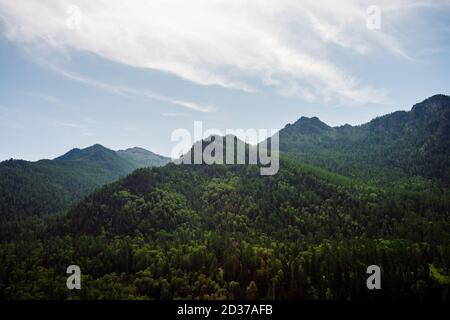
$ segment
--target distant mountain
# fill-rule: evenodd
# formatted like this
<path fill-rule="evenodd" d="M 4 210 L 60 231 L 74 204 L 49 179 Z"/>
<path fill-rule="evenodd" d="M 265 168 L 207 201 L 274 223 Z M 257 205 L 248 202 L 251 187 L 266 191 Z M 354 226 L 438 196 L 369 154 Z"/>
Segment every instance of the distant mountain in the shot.
<path fill-rule="evenodd" d="M 400 111 L 377 118 L 365 124 L 358 126 L 345 125 L 338 127 L 331 127 L 322 122 L 317 118 L 307 118 L 303 117 L 293 124 L 288 125 L 280 131 L 280 151 L 292 154 L 305 161 L 338 173 L 368 181 L 386 182 L 394 180 L 415 177 L 429 178 L 446 183 L 450 183 L 450 96 L 436 95 L 414 105 L 410 112 Z"/>
<path fill-rule="evenodd" d="M 135 148 L 130 151 L 121 151 L 117 152 L 98 144 L 82 149 L 76 148 L 53 160 L 43 160 L 32 162 L 21 160 L 11 160 L 0 162 L 0 220 L 18 216 L 22 217 L 32 215 L 45 215 L 51 213 L 56 213 L 64 210 L 100 186 L 113 181 L 130 173 L 137 168 L 162 165 L 168 162 L 168 158 L 161 157 L 149 151 Z M 142 155 L 139 162 L 137 156 L 131 157 L 135 154 L 138 149 L 137 154 Z"/>
<path fill-rule="evenodd" d="M 107 172 L 115 176 L 122 176 L 139 167 L 138 165 L 121 157 L 117 152 L 98 144 L 82 149 L 75 148 L 63 155 L 53 160 L 58 162 L 63 161 L 77 165 L 78 163 L 83 164 L 87 164 L 98 167 L 102 171 Z"/>
<path fill-rule="evenodd" d="M 133 163 L 138 167 L 142 167 L 161 166 L 166 164 L 171 161 L 171 159 L 154 153 L 145 149 L 137 147 L 133 147 L 135 148 L 131 148 L 124 150 L 118 150 L 117 153 L 119 156 Z"/>

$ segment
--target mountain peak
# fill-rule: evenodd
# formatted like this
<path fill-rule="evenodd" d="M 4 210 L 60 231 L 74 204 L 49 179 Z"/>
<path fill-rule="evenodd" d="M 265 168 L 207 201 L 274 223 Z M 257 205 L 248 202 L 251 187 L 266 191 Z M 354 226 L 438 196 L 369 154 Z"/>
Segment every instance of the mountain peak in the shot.
<path fill-rule="evenodd" d="M 300 119 L 295 122 L 292 126 L 298 130 L 302 133 L 307 134 L 313 134 L 322 132 L 322 131 L 331 129 L 332 128 L 315 116 L 310 118 L 302 116 Z"/>
<path fill-rule="evenodd" d="M 426 102 L 430 103 L 434 102 L 438 102 L 446 100 L 450 100 L 450 96 L 442 94 L 436 94 L 424 100 L 422 103 Z"/>
<path fill-rule="evenodd" d="M 412 107 L 411 111 L 416 114 L 421 114 L 433 112 L 436 112 L 445 108 L 450 108 L 450 96 L 449 96 L 442 94 L 437 94 L 428 98 L 421 102 L 416 104 Z"/>
<path fill-rule="evenodd" d="M 100 144 L 94 144 L 94 145 L 87 147 L 83 149 L 78 148 L 74 148 L 69 151 L 63 155 L 59 157 L 55 158 L 55 160 L 72 160 L 91 159 L 103 154 L 112 154 L 116 153 L 114 151 L 107 148 Z"/>
<path fill-rule="evenodd" d="M 119 150 L 116 152 L 119 156 L 132 162 L 141 167 L 158 166 L 163 165 L 169 162 L 170 158 L 162 156 L 140 147 L 134 147 L 123 150 Z"/>
<path fill-rule="evenodd" d="M 150 151 L 140 147 L 134 146 L 136 147 L 127 148 L 127 149 L 119 150 L 116 152 L 152 152 Z"/>
<path fill-rule="evenodd" d="M 200 140 L 196 141 L 186 153 L 182 155 L 177 159 L 174 160 L 174 163 L 178 164 L 185 163 L 196 163 L 195 158 L 198 151 L 202 156 L 206 147 L 210 148 L 210 150 L 218 150 L 222 149 L 223 163 L 226 163 L 226 156 L 227 148 L 231 148 L 235 150 L 239 150 L 242 148 L 246 151 L 246 157 L 249 149 L 255 147 L 245 142 L 236 136 L 231 134 L 228 134 L 224 136 L 215 134 L 212 134 L 207 137 Z M 238 162 L 237 161 L 237 152 L 233 155 L 235 155 L 235 159 L 234 163 Z M 204 163 L 203 157 L 199 157 L 201 163 Z"/>
<path fill-rule="evenodd" d="M 102 145 L 97 143 L 98 144 L 95 144 L 91 146 L 86 148 L 87 149 L 91 148 L 92 149 L 108 149 Z"/>

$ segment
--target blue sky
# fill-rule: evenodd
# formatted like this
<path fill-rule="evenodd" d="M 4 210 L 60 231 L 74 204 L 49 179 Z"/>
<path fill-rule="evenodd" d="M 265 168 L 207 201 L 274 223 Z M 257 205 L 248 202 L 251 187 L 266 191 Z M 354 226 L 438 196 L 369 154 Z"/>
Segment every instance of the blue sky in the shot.
<path fill-rule="evenodd" d="M 398 110 L 409 110 L 413 104 L 437 93 L 450 94 L 450 1 L 340 1 L 338 7 L 335 1 L 320 0 L 250 1 L 219 0 L 209 1 L 102 1 L 14 1 L 0 0 L 0 160 L 15 158 L 31 160 L 55 157 L 74 147 L 84 147 L 97 143 L 116 149 L 139 146 L 167 156 L 176 143 L 170 140 L 171 133 L 178 128 L 193 130 L 194 120 L 202 120 L 205 127 L 221 129 L 232 128 L 279 129 L 303 116 L 316 116 L 330 125 L 361 124 L 377 116 Z M 367 27 L 367 7 L 374 4 L 380 8 L 381 28 L 373 31 Z"/>

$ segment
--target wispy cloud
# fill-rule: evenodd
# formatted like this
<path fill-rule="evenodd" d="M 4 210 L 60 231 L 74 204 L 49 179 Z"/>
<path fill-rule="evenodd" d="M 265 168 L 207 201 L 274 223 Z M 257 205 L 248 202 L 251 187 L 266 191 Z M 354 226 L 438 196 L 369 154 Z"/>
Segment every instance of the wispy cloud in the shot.
<path fill-rule="evenodd" d="M 32 97 L 39 98 L 39 99 L 54 103 L 59 103 L 60 101 L 59 99 L 51 95 L 41 93 L 33 92 L 23 92 L 26 94 Z"/>
<path fill-rule="evenodd" d="M 70 122 L 55 120 L 51 120 L 51 123 L 55 126 L 61 127 L 69 130 L 66 132 L 75 132 L 84 136 L 91 136 L 93 135 L 90 128 L 84 124 L 75 122 Z"/>
<path fill-rule="evenodd" d="M 10 113 L 12 112 L 10 111 L 15 109 L 10 106 L 2 105 L 0 103 L 0 123 L 2 126 L 9 127 L 13 129 L 25 129 L 26 127 L 24 124 L 19 121 L 18 120 L 14 112 Z M 4 138 L 5 140 L 5 137 L 1 137 Z"/>
<path fill-rule="evenodd" d="M 181 117 L 186 116 L 185 114 L 181 113 L 175 113 L 169 112 L 167 113 L 162 113 L 162 116 L 167 117 Z"/>
<path fill-rule="evenodd" d="M 55 125 L 65 127 L 77 129 L 84 129 L 84 126 L 81 125 L 77 123 L 67 122 L 55 121 Z"/>
<path fill-rule="evenodd" d="M 256 80 L 282 94 L 309 100 L 329 100 L 350 103 L 362 103 L 379 102 L 385 99 L 383 90 L 375 87 L 352 75 L 346 66 L 339 65 L 334 58 L 335 47 L 339 46 L 349 54 L 365 55 L 380 51 L 384 54 L 391 54 L 402 59 L 412 59 L 410 55 L 402 45 L 402 35 L 395 32 L 401 20 L 409 17 L 408 13 L 445 3 L 445 1 L 403 0 L 381 0 L 377 2 L 385 15 L 394 15 L 396 19 L 384 19 L 382 29 L 375 32 L 366 28 L 366 8 L 372 2 L 353 0 L 342 1 L 328 0 L 212 0 L 208 1 L 162 0 L 131 0 L 126 2 L 117 0 L 72 0 L 50 1 L 0 0 L 0 12 L 8 39 L 29 44 L 44 43 L 57 50 L 74 49 L 90 52 L 111 60 L 136 67 L 155 69 L 171 73 L 200 85 L 214 85 L 252 92 Z M 210 111 L 196 104 L 166 97 L 150 92 L 110 86 L 88 80 L 91 84 L 114 93 L 139 95 L 175 104 L 198 111 Z M 66 26 L 67 8 L 75 4 L 82 10 L 81 30 L 69 30 Z"/>
<path fill-rule="evenodd" d="M 141 96 L 146 98 L 176 105 L 196 111 L 201 112 L 210 112 L 214 110 L 214 107 L 211 105 L 205 106 L 192 102 L 173 98 L 165 96 L 155 93 L 151 91 L 132 88 L 124 86 L 119 86 L 96 80 L 68 71 L 56 66 L 52 66 L 52 69 L 59 74 L 69 79 L 77 81 L 85 84 L 91 86 L 98 88 L 116 95 L 125 96 Z"/>

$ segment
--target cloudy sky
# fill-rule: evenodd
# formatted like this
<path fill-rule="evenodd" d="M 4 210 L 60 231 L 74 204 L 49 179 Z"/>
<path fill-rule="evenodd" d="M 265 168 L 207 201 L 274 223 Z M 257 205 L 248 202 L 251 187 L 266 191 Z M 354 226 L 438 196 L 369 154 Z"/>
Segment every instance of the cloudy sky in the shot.
<path fill-rule="evenodd" d="M 171 132 L 179 127 L 193 130 L 193 120 L 202 120 L 205 127 L 221 129 L 232 128 L 279 129 L 303 116 L 317 116 L 329 125 L 361 124 L 377 116 L 397 110 L 409 110 L 413 104 L 437 93 L 450 94 L 450 1 L 399 0 L 371 1 L 292 0 L 66 0 L 0 0 L 0 159 L 19 158 L 32 160 L 55 157 L 74 147 L 84 147 L 98 142 L 113 149 L 140 146 L 168 156 L 175 143 L 170 141 Z M 379 28 L 376 22 L 378 8 L 380 13 Z"/>

